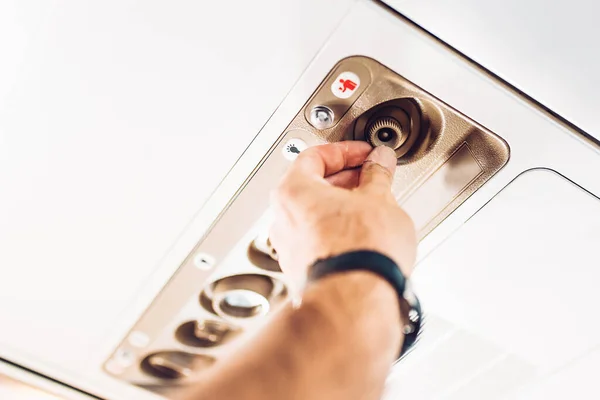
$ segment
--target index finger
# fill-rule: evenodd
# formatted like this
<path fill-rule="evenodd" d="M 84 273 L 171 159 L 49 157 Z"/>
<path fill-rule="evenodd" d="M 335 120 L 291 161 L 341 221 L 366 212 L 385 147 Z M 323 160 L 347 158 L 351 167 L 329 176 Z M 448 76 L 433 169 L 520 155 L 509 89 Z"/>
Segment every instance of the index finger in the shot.
<path fill-rule="evenodd" d="M 318 181 L 343 170 L 360 166 L 371 152 L 372 148 L 368 143 L 360 141 L 344 141 L 312 147 L 302 152 L 291 166 L 288 172 L 287 177 L 291 183 L 307 183 L 307 181 Z"/>

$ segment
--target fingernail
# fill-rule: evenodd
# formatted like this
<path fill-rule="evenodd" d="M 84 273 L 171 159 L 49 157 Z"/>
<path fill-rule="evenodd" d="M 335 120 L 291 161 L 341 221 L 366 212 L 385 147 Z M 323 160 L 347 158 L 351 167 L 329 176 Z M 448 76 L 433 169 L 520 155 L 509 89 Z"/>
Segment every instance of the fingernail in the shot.
<path fill-rule="evenodd" d="M 395 171 L 397 160 L 395 151 L 389 147 L 385 146 L 378 146 L 372 150 L 370 154 L 367 156 L 366 160 L 376 163 L 382 166 L 388 170 L 393 174 Z"/>

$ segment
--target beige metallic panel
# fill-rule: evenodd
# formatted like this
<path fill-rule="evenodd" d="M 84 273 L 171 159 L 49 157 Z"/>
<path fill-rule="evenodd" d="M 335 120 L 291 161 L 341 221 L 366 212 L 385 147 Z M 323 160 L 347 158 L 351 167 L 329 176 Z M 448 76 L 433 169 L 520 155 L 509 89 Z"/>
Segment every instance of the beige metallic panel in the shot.
<path fill-rule="evenodd" d="M 476 178 L 484 172 L 471 152 L 468 145 L 465 143 L 439 169 L 401 204 L 404 209 L 410 214 L 418 231 L 422 230 L 438 215 L 439 211 L 443 209 L 462 193 L 465 188 Z"/>

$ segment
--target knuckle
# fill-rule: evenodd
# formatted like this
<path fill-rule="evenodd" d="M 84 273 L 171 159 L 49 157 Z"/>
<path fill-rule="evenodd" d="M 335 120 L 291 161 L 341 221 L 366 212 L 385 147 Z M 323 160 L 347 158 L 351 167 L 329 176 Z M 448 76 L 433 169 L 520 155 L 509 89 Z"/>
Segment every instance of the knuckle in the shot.
<path fill-rule="evenodd" d="M 288 171 L 284 176 L 279 183 L 272 192 L 275 199 L 281 200 L 287 198 L 292 193 L 294 184 L 294 180 L 293 175 Z"/>
<path fill-rule="evenodd" d="M 286 201 L 294 197 L 295 189 L 293 185 L 288 181 L 283 181 L 276 190 L 275 192 L 275 196 L 278 201 Z"/>
<path fill-rule="evenodd" d="M 296 160 L 302 160 L 314 158 L 319 158 L 320 156 L 326 149 L 322 149 L 324 148 L 322 147 L 327 145 L 320 145 L 316 146 L 313 146 L 306 149 L 299 154 Z"/>

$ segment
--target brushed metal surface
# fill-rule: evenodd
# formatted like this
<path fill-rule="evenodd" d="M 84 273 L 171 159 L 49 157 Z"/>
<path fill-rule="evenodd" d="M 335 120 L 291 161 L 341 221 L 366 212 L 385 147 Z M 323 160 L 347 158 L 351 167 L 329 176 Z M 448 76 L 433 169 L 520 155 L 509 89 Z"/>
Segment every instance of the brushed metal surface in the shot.
<path fill-rule="evenodd" d="M 435 221 L 439 210 L 443 210 L 447 206 L 451 204 L 469 185 L 474 180 L 484 171 L 471 152 L 467 143 L 465 143 L 432 175 L 414 192 L 404 201 L 400 205 L 410 214 L 415 224 L 416 229 L 421 231 L 428 225 Z"/>
<path fill-rule="evenodd" d="M 328 142 L 352 139 L 364 139 L 370 118 L 377 115 L 389 105 L 401 103 L 413 119 L 419 117 L 418 138 L 414 139 L 408 138 L 404 144 L 410 143 L 412 148 L 401 150 L 403 146 L 396 150 L 399 160 L 392 189 L 401 203 L 407 198 L 450 158 L 459 147 L 467 143 L 475 160 L 480 164 L 482 171 L 464 190 L 438 210 L 431 210 L 430 222 L 419 230 L 419 237 L 423 238 L 468 197 L 481 186 L 508 161 L 510 153 L 508 145 L 504 140 L 414 84 L 371 58 L 356 56 L 341 60 L 313 96 L 308 104 L 323 104 L 327 106 L 331 100 L 328 83 L 338 71 L 351 69 L 359 62 L 370 71 L 371 83 L 335 127 L 322 130 L 315 129 L 298 115 L 287 128 L 305 130 Z M 455 173 L 460 174 L 460 168 Z"/>

